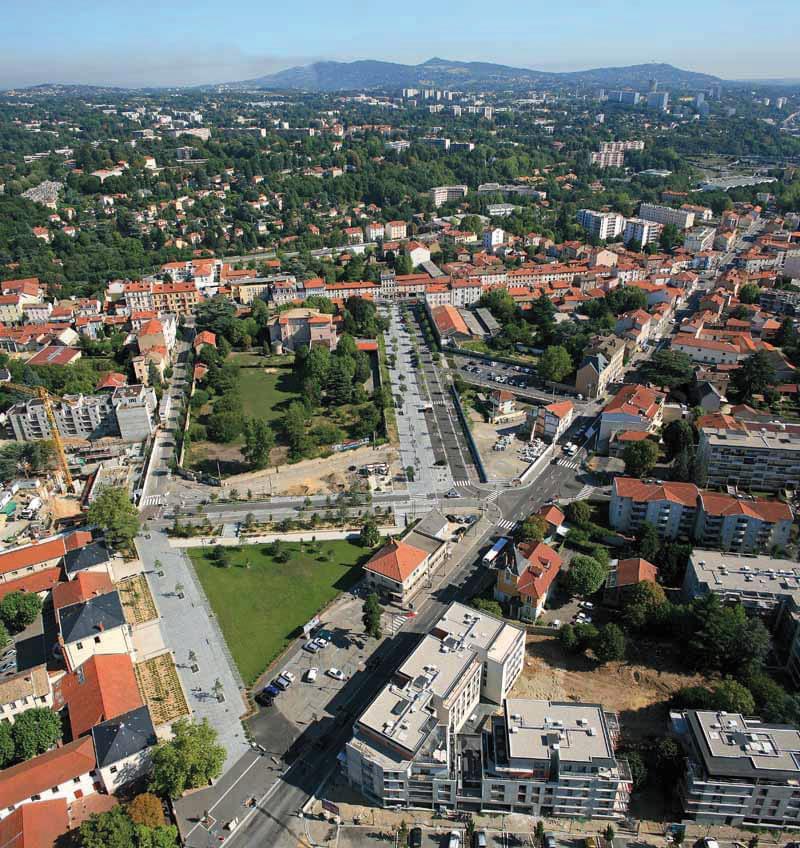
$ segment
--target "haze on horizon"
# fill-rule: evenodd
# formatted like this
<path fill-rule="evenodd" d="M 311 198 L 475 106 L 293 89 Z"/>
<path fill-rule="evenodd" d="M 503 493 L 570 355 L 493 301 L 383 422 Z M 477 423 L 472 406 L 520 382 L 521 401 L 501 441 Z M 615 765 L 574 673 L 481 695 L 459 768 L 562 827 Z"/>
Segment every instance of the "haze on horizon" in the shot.
<path fill-rule="evenodd" d="M 676 0 L 663 8 L 626 0 L 611 8 L 595 0 L 574 0 L 570 4 L 520 3 L 501 10 L 476 0 L 445 0 L 417 15 L 405 10 L 394 14 L 363 0 L 335 3 L 312 0 L 271 10 L 276 0 L 240 0 L 235 6 L 200 0 L 189 6 L 156 0 L 82 0 L 77 4 L 64 4 L 58 0 L 31 0 L 4 10 L 4 49 L 0 55 L 0 89 L 52 82 L 138 87 L 207 84 L 247 79 L 318 60 L 376 59 L 414 64 L 434 56 L 467 61 L 485 61 L 549 71 L 565 71 L 657 61 L 730 79 L 800 78 L 796 40 L 800 25 L 800 5 L 794 0 L 767 0 L 757 3 L 734 0 L 709 0 L 703 3 Z"/>

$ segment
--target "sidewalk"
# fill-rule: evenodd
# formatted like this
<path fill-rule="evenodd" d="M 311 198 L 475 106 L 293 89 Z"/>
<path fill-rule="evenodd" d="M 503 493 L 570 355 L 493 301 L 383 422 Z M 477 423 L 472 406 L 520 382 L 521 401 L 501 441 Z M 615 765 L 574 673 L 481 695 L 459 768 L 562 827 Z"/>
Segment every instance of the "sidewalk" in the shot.
<path fill-rule="evenodd" d="M 194 720 L 200 721 L 205 717 L 218 733 L 218 742 L 226 748 L 228 767 L 250 750 L 240 719 L 246 710 L 242 684 L 213 614 L 208 607 L 204 595 L 186 555 L 170 546 L 169 541 L 163 533 L 153 531 L 147 540 L 140 536 L 136 540 L 137 549 L 150 587 L 161 615 L 160 623 L 165 643 L 172 653 Z M 194 674 L 189 665 L 189 651 L 195 652 L 198 671 Z M 221 683 L 224 701 L 220 702 L 213 691 L 217 679 Z M 184 597 L 180 599 L 174 590 L 179 583 L 182 587 Z M 160 567 L 164 577 L 157 575 Z"/>
<path fill-rule="evenodd" d="M 299 542 L 310 541 L 312 537 L 318 541 L 349 539 L 357 537 L 359 533 L 358 528 L 349 530 L 309 530 L 300 532 L 257 535 L 221 536 L 207 536 L 187 538 L 169 538 L 169 544 L 174 548 L 202 547 L 216 545 L 227 546 L 233 546 L 269 543 L 279 540 L 285 542 Z M 401 534 L 406 527 L 396 525 L 389 527 L 378 527 L 378 532 L 383 536 Z"/>

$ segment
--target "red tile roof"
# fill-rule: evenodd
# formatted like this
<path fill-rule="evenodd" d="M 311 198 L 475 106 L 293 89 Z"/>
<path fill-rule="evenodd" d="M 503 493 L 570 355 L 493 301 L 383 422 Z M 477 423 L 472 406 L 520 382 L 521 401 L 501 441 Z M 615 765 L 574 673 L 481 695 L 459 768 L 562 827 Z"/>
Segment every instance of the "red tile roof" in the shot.
<path fill-rule="evenodd" d="M 522 543 L 516 547 L 530 563 L 518 580 L 517 589 L 520 594 L 531 598 L 536 601 L 544 596 L 555 579 L 563 562 L 560 556 L 551 548 L 546 543 Z"/>
<path fill-rule="evenodd" d="M 544 504 L 536 514 L 548 523 L 557 527 L 561 526 L 565 520 L 565 515 L 557 506 Z"/>
<path fill-rule="evenodd" d="M 77 531 L 67 536 L 50 538 L 33 544 L 0 553 L 0 575 L 33 565 L 39 565 L 45 562 L 61 559 L 66 552 L 87 545 L 91 540 L 91 534 L 85 531 Z"/>
<path fill-rule="evenodd" d="M 58 838 L 70 829 L 66 799 L 52 799 L 22 805 L 0 822 L 0 848 L 53 848 Z"/>
<path fill-rule="evenodd" d="M 375 553 L 372 557 L 364 566 L 365 570 L 379 574 L 401 584 L 411 573 L 423 563 L 428 556 L 427 552 L 406 543 L 401 540 L 392 540 Z"/>
<path fill-rule="evenodd" d="M 700 496 L 703 509 L 707 514 L 715 516 L 743 515 L 771 523 L 782 521 L 791 521 L 794 517 L 788 504 L 776 500 L 750 499 L 741 499 L 722 493 L 703 491 Z"/>
<path fill-rule="evenodd" d="M 613 486 L 615 495 L 641 502 L 668 501 L 690 507 L 695 507 L 699 490 L 697 486 L 691 483 L 668 482 L 660 483 L 647 483 L 635 478 L 618 477 L 614 479 Z"/>
<path fill-rule="evenodd" d="M 633 585 L 643 581 L 656 583 L 658 568 L 648 561 L 642 558 L 627 558 L 617 562 L 615 586 L 619 587 Z"/>
<path fill-rule="evenodd" d="M 101 378 L 96 387 L 97 389 L 116 388 L 127 385 L 127 379 L 124 374 L 117 372 L 110 372 Z"/>
<path fill-rule="evenodd" d="M 81 356 L 81 352 L 73 348 L 57 346 L 49 346 L 44 348 L 35 354 L 28 360 L 26 364 L 34 366 L 39 365 L 68 365 Z"/>
<path fill-rule="evenodd" d="M 216 347 L 216 335 L 209 331 L 200 331 L 195 338 L 193 344 L 195 350 L 202 346 L 207 344 Z"/>
<path fill-rule="evenodd" d="M 549 413 L 560 419 L 566 417 L 574 408 L 572 402 L 568 400 L 552 403 L 544 408 Z"/>
<path fill-rule="evenodd" d="M 643 386 L 634 384 L 629 384 L 622 387 L 618 393 L 610 400 L 603 410 L 603 414 L 608 413 L 624 414 L 646 418 L 652 420 L 656 415 L 659 409 L 663 394 Z"/>
<path fill-rule="evenodd" d="M 52 599 L 54 608 L 58 609 L 75 603 L 84 602 L 96 595 L 103 594 L 113 591 L 114 586 L 107 573 L 86 571 L 78 573 L 74 580 L 60 584 L 53 589 Z"/>
<path fill-rule="evenodd" d="M 57 565 L 56 567 L 48 568 L 14 580 L 0 583 L 0 600 L 12 592 L 18 591 L 34 593 L 44 592 L 53 588 L 59 582 L 61 570 Z M 2 848 L 2 843 L 0 843 L 0 848 Z"/>
<path fill-rule="evenodd" d="M 87 660 L 75 671 L 64 676 L 54 687 L 54 708 L 60 711 L 66 704 L 68 711 L 73 738 L 81 737 L 96 725 L 142 706 L 143 702 L 138 688 L 132 662 L 128 654 L 103 654 L 94 656 Z"/>
<path fill-rule="evenodd" d="M 54 749 L 32 759 L 6 769 L 0 773 L 0 809 L 6 808 L 24 801 L 53 787 L 95 770 L 97 764 L 92 737 L 84 737 L 62 747 Z"/>

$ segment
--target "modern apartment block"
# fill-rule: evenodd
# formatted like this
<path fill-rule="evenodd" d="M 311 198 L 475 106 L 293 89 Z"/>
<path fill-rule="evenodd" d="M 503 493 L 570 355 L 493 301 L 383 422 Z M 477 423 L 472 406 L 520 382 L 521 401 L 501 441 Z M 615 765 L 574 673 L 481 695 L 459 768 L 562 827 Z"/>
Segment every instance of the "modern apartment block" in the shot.
<path fill-rule="evenodd" d="M 737 826 L 783 828 L 800 826 L 800 732 L 794 727 L 767 723 L 758 718 L 747 718 L 737 713 L 688 710 L 670 712 L 670 727 L 682 744 L 687 756 L 685 775 L 678 792 L 686 815 L 699 822 Z"/>
<path fill-rule="evenodd" d="M 686 230 L 694 226 L 695 212 L 682 209 L 676 209 L 672 207 L 647 203 L 641 203 L 639 211 L 639 217 L 647 221 L 651 221 L 665 225 L 671 224 L 675 226 L 680 230 Z"/>
<path fill-rule="evenodd" d="M 683 595 L 688 600 L 711 593 L 717 594 L 724 603 L 741 603 L 750 614 L 761 616 L 773 635 L 773 646 L 777 657 L 796 685 L 800 685 L 800 568 L 797 563 L 764 555 L 747 555 L 696 548 L 690 557 L 683 584 Z"/>
<path fill-rule="evenodd" d="M 597 705 L 506 699 L 523 666 L 525 631 L 455 602 L 406 660 L 357 721 L 344 753 L 343 769 L 349 783 L 372 802 L 381 806 L 462 809 L 616 819 L 625 813 L 630 785 L 629 768 L 614 755 L 618 724 L 616 718 Z M 497 704 L 503 704 L 503 715 L 497 714 Z"/>
<path fill-rule="evenodd" d="M 684 241 L 684 247 L 693 253 L 711 250 L 713 246 L 716 233 L 716 229 L 712 227 L 694 227 L 685 234 Z"/>
<path fill-rule="evenodd" d="M 625 227 L 625 220 L 623 216 L 614 212 L 599 212 L 588 209 L 580 209 L 577 214 L 577 221 L 587 232 L 588 236 L 603 240 L 610 240 L 618 237 L 623 231 Z"/>
<path fill-rule="evenodd" d="M 625 245 L 633 245 L 642 249 L 651 244 L 658 242 L 664 226 L 656 222 L 634 217 L 626 220 L 623 237 Z"/>
<path fill-rule="evenodd" d="M 125 441 L 140 441 L 154 431 L 154 416 L 157 405 L 154 389 L 139 385 L 116 388 L 111 394 L 105 393 L 88 396 L 81 395 L 65 397 L 62 402 L 54 405 L 53 412 L 60 435 L 66 439 L 94 439 L 106 436 L 118 436 Z M 51 435 L 51 427 L 42 401 L 37 398 L 15 404 L 8 411 L 8 420 L 17 441 L 49 439 Z"/>
<path fill-rule="evenodd" d="M 451 185 L 447 186 L 440 186 L 432 188 L 430 191 L 431 200 L 434 207 L 437 208 L 446 203 L 463 199 L 468 194 L 468 187 L 465 185 Z"/>
<path fill-rule="evenodd" d="M 713 545 L 729 551 L 760 551 L 786 546 L 789 542 L 794 516 L 788 504 L 775 500 L 757 499 L 749 496 L 741 497 L 698 489 L 693 483 L 662 482 L 646 482 L 633 478 L 618 477 L 614 480 L 609 511 L 610 525 L 621 532 L 635 532 L 646 522 L 654 526 L 662 538 L 681 538 L 692 539 L 703 545 Z"/>
<path fill-rule="evenodd" d="M 798 488 L 800 484 L 800 434 L 781 430 L 748 431 L 706 427 L 700 429 L 697 458 L 699 465 L 704 471 L 708 485 L 718 486 L 733 485 L 750 490 L 775 492 L 785 488 Z"/>

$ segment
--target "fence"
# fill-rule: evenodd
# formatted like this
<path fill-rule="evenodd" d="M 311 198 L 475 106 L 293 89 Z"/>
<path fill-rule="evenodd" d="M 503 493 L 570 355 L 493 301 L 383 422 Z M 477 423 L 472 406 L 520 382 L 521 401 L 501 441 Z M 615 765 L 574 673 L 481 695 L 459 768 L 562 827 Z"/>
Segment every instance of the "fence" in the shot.
<path fill-rule="evenodd" d="M 488 482 L 488 476 L 485 469 L 478 449 L 471 432 L 468 421 L 460 400 L 457 390 L 451 385 L 451 391 L 454 401 L 455 407 L 462 425 L 462 428 L 466 436 L 468 445 L 471 452 L 480 476 L 481 482 Z"/>
<path fill-rule="evenodd" d="M 550 444 L 540 456 L 520 475 L 519 480 L 520 484 L 525 484 L 541 474 L 545 467 L 549 465 L 554 453 L 554 446 Z"/>

